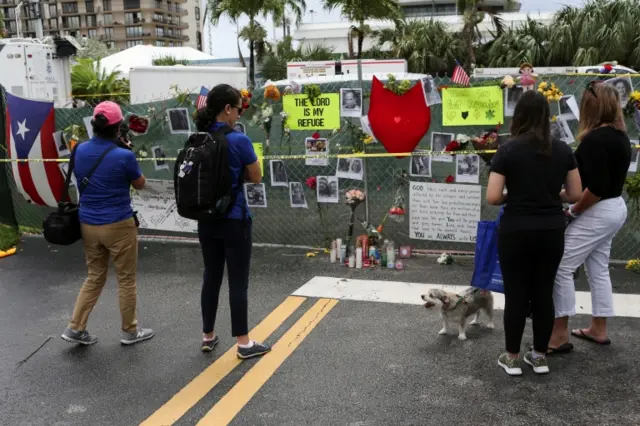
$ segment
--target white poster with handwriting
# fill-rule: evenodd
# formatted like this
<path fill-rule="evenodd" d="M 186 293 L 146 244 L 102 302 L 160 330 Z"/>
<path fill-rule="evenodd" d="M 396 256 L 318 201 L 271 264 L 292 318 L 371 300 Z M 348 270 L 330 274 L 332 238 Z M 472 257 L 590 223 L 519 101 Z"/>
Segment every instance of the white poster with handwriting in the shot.
<path fill-rule="evenodd" d="M 481 216 L 481 198 L 482 190 L 480 185 L 472 185 L 437 183 L 412 182 L 410 184 L 410 205 L 409 218 L 410 226 L 409 230 L 411 239 L 472 243 L 476 242 L 477 224 Z"/>
<path fill-rule="evenodd" d="M 147 179 L 145 188 L 141 190 L 132 190 L 131 196 L 132 200 L 132 207 L 137 213 L 140 224 L 140 228 L 147 229 L 196 233 L 197 231 L 197 222 L 180 216 L 177 211 L 174 190 L 174 184 L 172 180 Z"/>

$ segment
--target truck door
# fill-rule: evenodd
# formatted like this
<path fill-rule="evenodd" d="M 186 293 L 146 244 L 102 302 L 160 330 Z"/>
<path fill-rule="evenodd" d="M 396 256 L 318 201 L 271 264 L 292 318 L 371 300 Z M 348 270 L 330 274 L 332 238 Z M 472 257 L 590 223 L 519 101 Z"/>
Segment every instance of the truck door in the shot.
<path fill-rule="evenodd" d="M 49 92 L 48 94 L 46 77 L 47 75 L 47 67 L 46 52 L 43 46 L 35 44 L 36 45 L 27 45 L 25 48 L 25 60 L 27 71 L 27 77 L 28 81 L 30 98 L 40 100 L 53 100 Z"/>

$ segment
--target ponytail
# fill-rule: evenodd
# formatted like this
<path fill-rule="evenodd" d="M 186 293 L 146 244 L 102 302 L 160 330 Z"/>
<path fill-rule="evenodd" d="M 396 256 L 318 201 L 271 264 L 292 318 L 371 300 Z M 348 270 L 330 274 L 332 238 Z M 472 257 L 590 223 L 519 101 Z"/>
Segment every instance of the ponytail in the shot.
<path fill-rule="evenodd" d="M 227 84 L 219 84 L 210 91 L 207 96 L 207 103 L 206 107 L 199 109 L 195 121 L 198 131 L 203 132 L 208 131 L 209 127 L 216 122 L 217 116 L 225 109 L 226 105 L 236 106 L 242 102 L 242 95 L 238 90 Z"/>

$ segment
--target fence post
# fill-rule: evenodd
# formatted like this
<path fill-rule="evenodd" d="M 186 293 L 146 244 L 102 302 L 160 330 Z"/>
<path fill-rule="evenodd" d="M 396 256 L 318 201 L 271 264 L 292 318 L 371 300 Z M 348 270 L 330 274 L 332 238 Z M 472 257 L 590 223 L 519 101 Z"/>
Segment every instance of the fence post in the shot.
<path fill-rule="evenodd" d="M 365 220 L 368 224 L 369 220 L 369 199 L 370 195 L 368 191 L 368 160 L 366 156 L 366 145 L 363 143 L 362 148 L 363 154 L 365 154 L 363 161 L 364 166 L 363 169 L 363 175 L 364 191 L 366 195 L 365 202 Z M 364 94 L 364 89 L 363 80 L 361 59 L 359 57 L 357 61 L 358 85 L 362 94 Z M 364 97 L 363 95 L 362 104 L 362 108 L 364 109 Z"/>
<path fill-rule="evenodd" d="M 8 225 L 18 230 L 18 224 L 15 215 L 13 204 L 12 194 L 8 172 L 10 167 L 10 163 L 3 161 L 0 164 L 0 223 Z M 8 142 L 6 139 L 6 103 L 4 86 L 0 85 L 0 160 L 4 160 L 9 158 L 7 148 Z"/>

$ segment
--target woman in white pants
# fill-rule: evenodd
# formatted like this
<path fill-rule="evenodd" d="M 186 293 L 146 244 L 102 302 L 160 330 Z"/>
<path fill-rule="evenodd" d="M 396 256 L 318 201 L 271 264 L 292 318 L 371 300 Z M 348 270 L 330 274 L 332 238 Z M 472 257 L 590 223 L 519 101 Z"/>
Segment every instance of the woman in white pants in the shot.
<path fill-rule="evenodd" d="M 569 224 L 566 230 L 564 254 L 555 279 L 554 290 L 555 321 L 552 335 L 548 347 L 548 354 L 570 352 L 574 346 L 569 342 L 568 317 L 575 315 L 575 286 L 572 274 L 580 265 L 584 264 L 591 291 L 592 303 L 592 320 L 589 328 L 572 330 L 570 335 L 600 344 L 611 344 L 606 331 L 607 318 L 614 316 L 612 288 L 608 267 L 612 240 L 627 219 L 627 206 L 621 197 L 631 158 L 631 144 L 627 136 L 618 93 L 614 87 L 598 81 L 589 84 L 583 94 L 580 109 L 580 129 L 578 137 L 580 143 L 575 153 L 583 186 L 582 198 L 565 211 Z"/>

